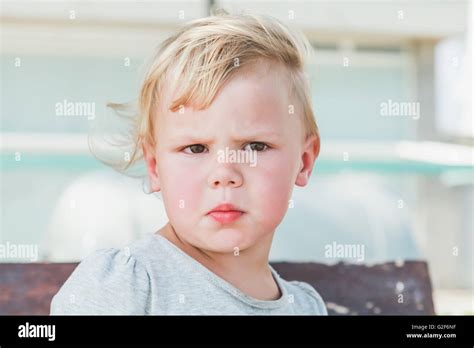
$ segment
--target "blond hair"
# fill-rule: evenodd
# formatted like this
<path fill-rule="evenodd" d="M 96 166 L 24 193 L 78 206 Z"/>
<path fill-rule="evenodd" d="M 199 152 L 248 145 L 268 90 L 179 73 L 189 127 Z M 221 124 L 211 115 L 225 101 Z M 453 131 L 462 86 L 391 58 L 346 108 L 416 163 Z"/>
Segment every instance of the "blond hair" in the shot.
<path fill-rule="evenodd" d="M 139 97 L 138 112 L 133 121 L 130 135 L 133 148 L 130 160 L 119 169 L 125 170 L 143 157 L 142 145 L 150 145 L 153 150 L 155 143 L 155 130 L 159 107 L 165 86 L 171 92 L 174 98 L 168 108 L 174 112 L 183 106 L 191 106 L 197 109 L 205 109 L 211 104 L 222 86 L 234 73 L 243 67 L 251 65 L 262 59 L 281 64 L 288 74 L 291 93 L 296 96 L 299 106 L 293 106 L 297 110 L 300 105 L 306 138 L 311 135 L 318 135 L 318 129 L 313 115 L 308 81 L 304 73 L 305 58 L 310 51 L 310 45 L 303 35 L 291 30 L 274 18 L 254 15 L 230 15 L 222 12 L 221 14 L 195 20 L 182 27 L 178 32 L 167 39 L 160 45 L 145 76 Z M 122 104 L 108 104 L 119 112 Z"/>

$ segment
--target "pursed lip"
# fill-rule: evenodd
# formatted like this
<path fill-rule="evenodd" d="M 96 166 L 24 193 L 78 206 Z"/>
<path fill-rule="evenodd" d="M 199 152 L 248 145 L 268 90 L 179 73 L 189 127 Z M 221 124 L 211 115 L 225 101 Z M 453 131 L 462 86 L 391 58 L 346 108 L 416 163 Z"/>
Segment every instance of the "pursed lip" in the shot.
<path fill-rule="evenodd" d="M 243 214 L 243 211 L 237 207 L 231 204 L 227 203 L 223 204 L 220 204 L 215 207 L 210 211 L 209 210 L 208 214 L 215 212 L 233 212 L 231 211 L 238 212 L 242 212 Z"/>
<path fill-rule="evenodd" d="M 220 223 L 224 224 L 233 222 L 240 218 L 244 213 L 244 212 L 235 206 L 231 204 L 225 203 L 227 204 L 220 204 L 212 209 L 207 215 L 211 216 L 215 220 Z"/>

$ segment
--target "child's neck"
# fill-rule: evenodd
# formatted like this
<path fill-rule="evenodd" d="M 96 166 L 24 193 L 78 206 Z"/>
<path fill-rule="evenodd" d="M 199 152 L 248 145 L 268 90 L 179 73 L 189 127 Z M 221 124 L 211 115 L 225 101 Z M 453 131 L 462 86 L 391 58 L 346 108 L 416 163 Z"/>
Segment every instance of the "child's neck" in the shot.
<path fill-rule="evenodd" d="M 276 282 L 268 265 L 268 257 L 273 235 L 274 234 L 270 234 L 261 239 L 252 247 L 238 252 L 238 257 L 232 253 L 217 253 L 199 249 L 180 238 L 169 222 L 167 225 L 157 232 L 174 244 L 205 267 L 249 296 L 261 300 L 275 300 L 281 297 L 281 292 Z"/>

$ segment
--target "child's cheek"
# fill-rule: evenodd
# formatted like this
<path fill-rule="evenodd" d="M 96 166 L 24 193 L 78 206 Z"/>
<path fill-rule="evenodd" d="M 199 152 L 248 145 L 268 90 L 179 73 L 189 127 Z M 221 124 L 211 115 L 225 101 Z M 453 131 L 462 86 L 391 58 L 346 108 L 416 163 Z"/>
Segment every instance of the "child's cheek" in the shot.
<path fill-rule="evenodd" d="M 290 161 L 287 157 L 275 156 L 269 156 L 266 158 L 261 158 L 259 164 L 256 168 L 257 169 L 253 176 L 254 184 L 252 185 L 253 197 L 258 202 L 258 206 L 261 207 L 259 216 L 264 224 L 275 226 L 279 224 L 283 218 L 287 210 L 293 189 L 293 181 L 294 171 Z"/>
<path fill-rule="evenodd" d="M 202 171 L 197 164 L 193 166 L 193 162 L 187 161 L 181 161 L 169 161 L 165 162 L 168 166 L 165 172 L 163 183 L 164 187 L 163 190 L 166 194 L 169 207 L 173 216 L 186 216 L 189 221 L 192 214 L 200 213 L 205 207 L 202 207 L 198 204 L 203 191 L 201 175 L 200 171 Z"/>

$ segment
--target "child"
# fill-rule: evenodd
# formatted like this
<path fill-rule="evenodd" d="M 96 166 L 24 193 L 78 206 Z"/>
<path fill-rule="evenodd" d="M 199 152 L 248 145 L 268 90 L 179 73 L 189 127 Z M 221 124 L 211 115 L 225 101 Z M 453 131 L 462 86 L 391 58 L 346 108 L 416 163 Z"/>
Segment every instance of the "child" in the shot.
<path fill-rule="evenodd" d="M 146 163 L 150 192 L 161 192 L 169 221 L 161 230 L 123 249 L 101 249 L 83 260 L 53 299 L 51 306 L 51 314 L 328 314 L 319 294 L 308 283 L 283 280 L 269 264 L 268 259 L 274 232 L 286 213 L 294 185 L 306 186 L 319 151 L 319 137 L 311 106 L 309 87 L 303 71 L 303 58 L 309 46 L 306 41 L 274 19 L 256 16 L 223 14 L 193 21 L 162 44 L 145 78 L 140 95 L 140 111 L 134 131 L 134 151 L 131 164 L 143 158 Z"/>

